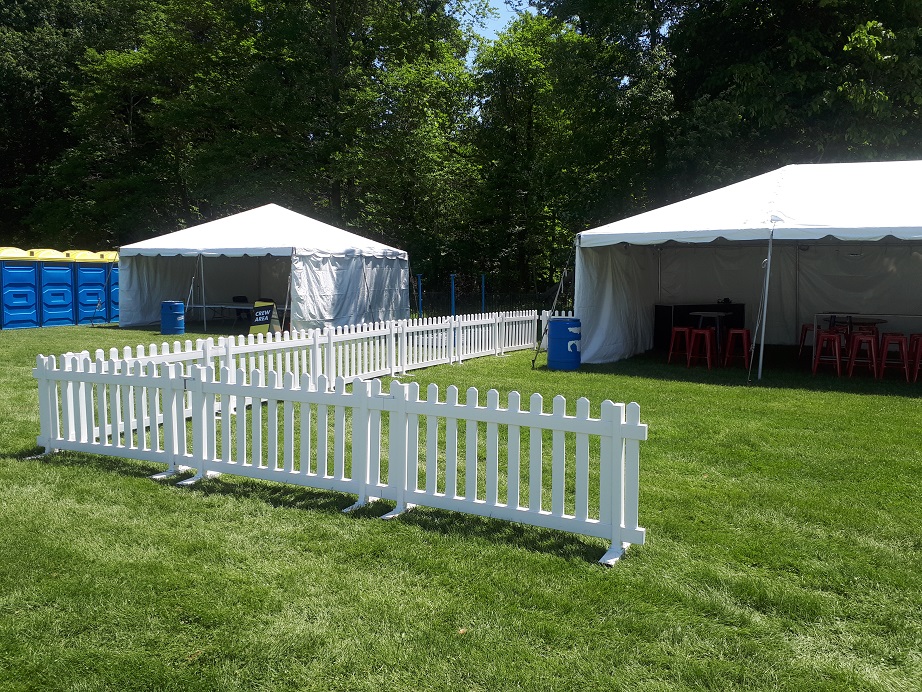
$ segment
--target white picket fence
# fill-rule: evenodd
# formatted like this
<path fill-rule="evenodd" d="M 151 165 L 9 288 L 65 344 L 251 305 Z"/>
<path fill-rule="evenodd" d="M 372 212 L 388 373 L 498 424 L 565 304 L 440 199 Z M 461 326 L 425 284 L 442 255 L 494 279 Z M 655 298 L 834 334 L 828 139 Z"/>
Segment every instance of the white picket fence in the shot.
<path fill-rule="evenodd" d="M 247 335 L 170 342 L 109 350 L 109 358 L 142 363 L 163 363 L 172 362 L 230 368 L 232 373 L 241 368 L 248 372 L 257 369 L 266 377 L 268 372 L 309 374 L 315 386 L 321 374 L 332 384 L 338 376 L 346 379 L 401 375 L 415 369 L 448 363 L 460 363 L 467 359 L 535 348 L 538 319 L 536 311 L 512 312 L 363 324 L 330 329 Z M 102 350 L 96 350 L 96 358 L 104 357 Z"/>
<path fill-rule="evenodd" d="M 280 346 L 279 350 L 234 351 L 244 346 L 232 340 L 173 353 L 127 353 L 106 359 L 101 351 L 52 357 L 38 356 L 34 374 L 39 384 L 40 434 L 36 441 L 47 451 L 70 450 L 157 462 L 168 466 L 162 478 L 190 468 L 196 472 L 185 484 L 218 472 L 356 494 L 355 508 L 379 497 L 397 503 L 389 518 L 415 505 L 447 509 L 604 538 L 612 544 L 600 562 L 613 565 L 630 543 L 644 543 L 644 529 L 638 526 L 639 442 L 647 437 L 637 404 L 602 403 L 598 418 L 591 417 L 589 400 L 579 399 L 570 415 L 564 397 L 555 397 L 550 411 L 545 411 L 542 396 L 532 395 L 524 411 L 519 393 L 511 392 L 503 408 L 495 389 L 488 392 L 483 406 L 477 389 L 470 388 L 463 403 L 455 386 L 448 388 L 442 401 L 434 384 L 420 397 L 419 385 L 394 382 L 386 393 L 379 380 L 364 381 L 350 373 L 351 385 L 341 375 L 333 382 L 315 367 L 325 357 L 335 363 L 328 371 L 347 372 L 355 363 L 380 365 L 372 336 L 361 349 L 320 351 L 319 362 L 314 345 L 292 344 L 293 339 L 263 342 Z M 496 321 L 475 325 L 480 340 L 465 356 L 495 348 L 489 334 L 496 334 Z M 440 358 L 452 348 L 425 338 L 413 347 Z"/>

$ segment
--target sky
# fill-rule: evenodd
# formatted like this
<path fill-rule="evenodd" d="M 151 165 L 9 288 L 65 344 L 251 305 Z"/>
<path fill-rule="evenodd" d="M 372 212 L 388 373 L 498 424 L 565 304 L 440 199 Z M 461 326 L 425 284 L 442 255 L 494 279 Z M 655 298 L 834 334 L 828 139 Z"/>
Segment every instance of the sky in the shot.
<path fill-rule="evenodd" d="M 491 39 L 495 39 L 497 34 L 502 30 L 515 15 L 513 11 L 507 7 L 503 0 L 491 0 L 490 5 L 499 12 L 499 16 L 489 20 L 483 30 L 485 37 Z"/>

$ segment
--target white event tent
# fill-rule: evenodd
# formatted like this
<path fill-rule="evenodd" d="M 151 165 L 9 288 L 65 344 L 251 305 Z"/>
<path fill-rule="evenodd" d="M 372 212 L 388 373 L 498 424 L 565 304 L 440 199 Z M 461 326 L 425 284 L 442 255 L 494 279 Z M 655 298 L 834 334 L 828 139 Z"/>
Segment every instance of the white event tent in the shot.
<path fill-rule="evenodd" d="M 125 327 L 150 324 L 160 320 L 162 301 L 182 301 L 189 307 L 226 304 L 235 296 L 247 296 L 248 300 L 273 299 L 280 308 L 290 306 L 291 327 L 295 330 L 409 318 L 409 265 L 407 253 L 323 223 L 274 204 L 268 205 L 119 248 L 120 324 Z"/>
<path fill-rule="evenodd" d="M 581 359 L 588 363 L 612 362 L 652 348 L 655 305 L 713 303 L 725 298 L 746 305 L 746 325 L 763 344 L 797 344 L 802 323 L 812 322 L 817 314 L 833 312 L 887 316 L 887 329 L 922 331 L 922 322 L 911 317 L 922 315 L 922 161 L 790 165 L 729 186 L 578 234 L 576 241 L 575 315 L 581 319 Z"/>

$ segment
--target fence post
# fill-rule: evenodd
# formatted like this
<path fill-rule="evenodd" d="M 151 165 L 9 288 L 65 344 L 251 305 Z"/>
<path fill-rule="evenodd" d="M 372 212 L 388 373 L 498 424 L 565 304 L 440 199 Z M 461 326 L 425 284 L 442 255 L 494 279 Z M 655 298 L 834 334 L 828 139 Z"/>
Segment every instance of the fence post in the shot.
<path fill-rule="evenodd" d="M 234 342 L 234 338 L 232 337 L 225 340 L 221 357 L 221 361 L 219 370 L 226 379 L 226 383 L 231 385 L 236 383 L 236 368 L 233 360 L 232 349 Z M 222 414 L 226 406 L 228 413 L 232 414 L 236 412 L 237 399 L 236 395 L 229 395 L 226 402 L 222 400 Z"/>
<path fill-rule="evenodd" d="M 321 329 L 310 329 L 311 346 L 310 367 L 310 382 L 313 389 L 317 388 L 318 377 L 322 374 L 322 358 L 321 335 Z"/>
<path fill-rule="evenodd" d="M 644 544 L 646 531 L 638 526 L 639 496 L 639 442 L 647 439 L 647 426 L 640 423 L 640 410 L 638 404 L 632 403 L 627 406 L 627 414 L 623 404 L 615 404 L 607 400 L 602 403 L 602 420 L 607 421 L 611 434 L 601 436 L 600 457 L 600 520 L 611 526 L 611 546 L 599 561 L 603 565 L 612 566 L 621 558 L 631 543 Z"/>
<path fill-rule="evenodd" d="M 626 417 L 621 434 L 624 439 L 625 486 L 624 501 L 624 530 L 622 537 L 632 543 L 643 544 L 645 535 L 645 530 L 639 526 L 639 442 L 647 439 L 647 425 L 640 423 L 640 407 L 635 401 L 626 405 Z"/>
<path fill-rule="evenodd" d="M 463 363 L 463 332 L 461 319 L 457 317 L 452 317 L 450 330 L 452 334 L 451 344 L 453 350 L 451 362 Z"/>
<path fill-rule="evenodd" d="M 495 330 L 494 347 L 494 355 L 504 355 L 505 347 L 506 330 L 505 327 L 505 313 L 497 313 L 495 317 L 494 330 Z"/>
<path fill-rule="evenodd" d="M 407 443 L 408 421 L 407 406 L 409 395 L 409 386 L 395 381 L 391 383 L 390 392 L 393 401 L 393 405 L 389 412 L 389 427 L 388 486 L 394 489 L 395 509 L 380 518 L 384 519 L 393 519 L 412 507 L 406 503 L 406 497 L 409 461 L 407 451 Z"/>
<path fill-rule="evenodd" d="M 191 409 L 193 445 L 191 461 L 196 472 L 193 477 L 180 482 L 176 485 L 183 486 L 191 485 L 205 477 L 206 457 L 208 453 L 206 442 L 207 427 L 206 414 L 206 406 L 204 388 L 205 368 L 199 365 L 191 365 L 190 370 L 190 377 L 186 379 L 188 389 L 191 393 Z"/>
<path fill-rule="evenodd" d="M 169 465 L 166 471 L 153 475 L 150 479 L 159 480 L 171 477 L 179 473 L 181 469 L 180 461 L 185 455 L 185 437 L 180 435 L 180 430 L 185 431 L 185 420 L 183 408 L 185 381 L 182 375 L 181 366 L 177 363 L 166 363 L 161 371 L 163 399 L 163 417 L 164 449 L 170 457 Z M 179 448 L 182 441 L 182 449 Z"/>
<path fill-rule="evenodd" d="M 58 402 L 57 387 L 56 383 L 50 378 L 50 374 L 56 370 L 56 359 L 53 355 L 46 357 L 39 354 L 36 359 L 36 365 L 32 375 L 38 380 L 39 400 L 40 432 L 36 439 L 37 445 L 43 447 L 42 455 L 50 454 L 56 451 L 52 444 L 59 436 Z"/>
<path fill-rule="evenodd" d="M 330 326 L 324 328 L 324 335 L 326 338 L 326 361 L 324 374 L 327 378 L 328 388 L 334 383 L 336 378 L 335 365 L 335 345 L 334 338 L 336 330 Z"/>
<path fill-rule="evenodd" d="M 372 381 L 356 379 L 353 383 L 354 406 L 352 410 L 352 479 L 358 483 L 357 501 L 352 505 L 344 509 L 342 513 L 349 513 L 367 504 L 369 500 L 368 493 L 368 488 L 370 481 L 370 449 L 369 445 L 370 427 L 369 401 L 372 396 Z M 375 381 L 380 391 L 380 380 Z"/>
<path fill-rule="evenodd" d="M 398 328 L 398 346 L 400 357 L 400 374 L 407 374 L 410 365 L 409 350 L 409 343 L 410 337 L 409 329 L 410 323 L 406 320 L 402 320 Z M 413 357 L 418 357 L 418 353 L 417 355 Z"/>
<path fill-rule="evenodd" d="M 400 355 L 398 355 L 397 344 L 399 323 L 391 319 L 388 323 L 387 349 L 388 363 L 388 367 L 392 378 L 397 374 L 399 358 L 401 358 L 403 349 L 400 349 Z"/>

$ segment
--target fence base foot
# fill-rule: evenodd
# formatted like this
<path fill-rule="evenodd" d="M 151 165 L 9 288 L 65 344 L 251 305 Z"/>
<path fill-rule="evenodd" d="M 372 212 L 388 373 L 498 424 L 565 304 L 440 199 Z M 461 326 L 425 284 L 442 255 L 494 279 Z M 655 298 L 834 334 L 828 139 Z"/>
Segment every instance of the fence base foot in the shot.
<path fill-rule="evenodd" d="M 380 517 L 381 519 L 386 520 L 394 519 L 409 510 L 415 507 L 416 505 L 407 503 L 406 505 L 401 503 L 396 506 L 392 511 Z"/>
<path fill-rule="evenodd" d="M 359 509 L 379 498 L 370 497 L 362 498 L 360 497 L 355 503 L 343 509 L 341 513 L 350 513 Z"/>
<path fill-rule="evenodd" d="M 39 454 L 25 457 L 25 460 L 37 460 L 55 453 L 59 451 L 59 450 L 52 448 L 45 448 L 45 450 Z"/>
<path fill-rule="evenodd" d="M 167 470 L 150 476 L 149 479 L 157 481 L 166 480 L 180 474 L 190 470 L 190 467 L 180 466 L 175 467 Z"/>
<path fill-rule="evenodd" d="M 181 487 L 186 487 L 191 486 L 203 479 L 215 478 L 220 476 L 221 472 L 209 471 L 204 474 L 198 473 L 192 477 L 184 480 L 177 483 L 176 486 Z"/>
<path fill-rule="evenodd" d="M 599 563 L 605 566 L 612 567 L 625 555 L 626 551 L 630 544 L 625 542 L 618 547 L 612 546 L 602 557 L 599 561 Z"/>

